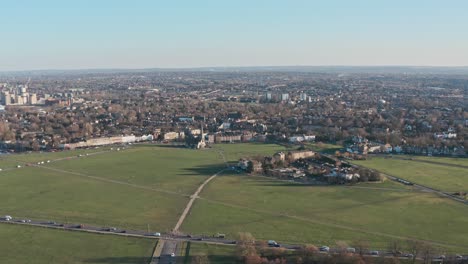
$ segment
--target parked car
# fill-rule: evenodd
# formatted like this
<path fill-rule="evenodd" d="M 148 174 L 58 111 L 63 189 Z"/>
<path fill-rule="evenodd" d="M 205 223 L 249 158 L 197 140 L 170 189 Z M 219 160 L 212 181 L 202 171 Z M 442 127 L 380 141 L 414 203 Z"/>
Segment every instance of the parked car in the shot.
<path fill-rule="evenodd" d="M 379 251 L 375 250 L 374 251 L 370 251 L 370 255 L 375 255 L 373 256 L 378 255 L 379 255 Z"/>
<path fill-rule="evenodd" d="M 161 233 L 157 232 L 153 234 L 153 236 L 160 237 L 161 235 Z"/>

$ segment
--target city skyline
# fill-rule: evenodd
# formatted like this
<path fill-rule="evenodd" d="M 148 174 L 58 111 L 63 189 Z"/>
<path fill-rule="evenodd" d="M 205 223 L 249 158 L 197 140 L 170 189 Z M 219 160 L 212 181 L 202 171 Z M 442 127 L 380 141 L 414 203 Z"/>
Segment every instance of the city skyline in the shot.
<path fill-rule="evenodd" d="M 87 69 L 197 68 L 202 67 L 300 66 L 468 66 L 468 37 L 463 33 L 468 20 L 464 13 L 468 8 L 468 3 L 455 0 L 442 3 L 437 1 L 394 1 L 386 3 L 365 0 L 349 2 L 341 1 L 269 1 L 222 3 L 211 1 L 170 3 L 159 1 L 142 1 L 132 4 L 121 1 L 82 1 L 73 4 L 50 0 L 39 3 L 23 1 L 5 3 L 3 10 L 4 21 L 11 21 L 0 25 L 2 39 L 0 53 L 0 71 Z"/>

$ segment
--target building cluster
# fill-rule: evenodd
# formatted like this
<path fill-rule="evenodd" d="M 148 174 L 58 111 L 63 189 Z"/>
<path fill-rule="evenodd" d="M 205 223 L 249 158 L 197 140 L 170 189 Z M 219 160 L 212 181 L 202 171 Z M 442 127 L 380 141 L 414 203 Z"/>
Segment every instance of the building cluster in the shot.
<path fill-rule="evenodd" d="M 12 105 L 33 105 L 37 104 L 38 100 L 36 93 L 28 93 L 28 85 L 19 85 L 15 87 L 10 87 L 6 84 L 0 85 L 1 91 L 1 104 L 5 106 Z"/>
<path fill-rule="evenodd" d="M 45 148 L 53 148 L 60 144 L 74 143 L 95 138 L 105 138 L 124 135 L 142 136 L 150 134 L 158 141 L 185 141 L 190 130 L 189 142 L 203 139 L 206 144 L 253 141 L 305 144 L 309 141 L 320 141 L 344 146 L 355 154 L 379 152 L 405 153 L 406 150 L 432 147 L 440 153 L 447 153 L 446 149 L 460 153 L 468 148 L 465 136 L 468 132 L 468 123 L 464 95 L 468 89 L 468 78 L 454 75 L 400 74 L 343 74 L 331 72 L 201 72 L 171 72 L 143 71 L 139 72 L 68 73 L 37 77 L 31 82 L 24 76 L 0 77 L 1 101 L 7 106 L 0 113 L 0 120 L 7 125 L 0 134 L 0 142 L 21 142 L 21 149 L 29 149 L 38 144 Z M 353 137 L 365 138 L 369 142 L 352 142 Z M 201 138 L 198 131 L 202 126 L 205 131 Z M 23 105 L 31 104 L 28 108 L 16 103 L 22 101 Z"/>
<path fill-rule="evenodd" d="M 292 151 L 275 153 L 273 156 L 243 158 L 239 160 L 237 167 L 242 170 L 252 174 L 258 174 L 281 179 L 296 181 L 304 183 L 323 184 L 337 184 L 364 181 L 380 181 L 380 174 L 362 169 L 341 161 L 333 157 L 322 155 L 310 150 L 294 150 Z"/>

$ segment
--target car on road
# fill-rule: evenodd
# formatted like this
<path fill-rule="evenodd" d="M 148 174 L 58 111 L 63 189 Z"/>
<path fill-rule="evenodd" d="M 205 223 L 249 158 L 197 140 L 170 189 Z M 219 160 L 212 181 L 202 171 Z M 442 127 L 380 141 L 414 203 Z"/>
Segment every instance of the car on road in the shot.
<path fill-rule="evenodd" d="M 329 252 L 330 250 L 331 249 L 327 246 L 321 246 L 319 249 L 319 251 L 324 252 Z"/>
<path fill-rule="evenodd" d="M 346 251 L 349 253 L 356 253 L 356 249 L 351 247 L 349 247 L 349 249 L 348 247 Z"/>
<path fill-rule="evenodd" d="M 161 233 L 157 232 L 153 234 L 153 236 L 160 237 L 161 235 Z"/>
<path fill-rule="evenodd" d="M 273 247 L 280 247 L 280 246 L 276 241 L 272 240 L 268 240 L 268 246 Z"/>
<path fill-rule="evenodd" d="M 214 236 L 217 238 L 225 238 L 225 234 L 219 233 L 218 233 Z"/>
<path fill-rule="evenodd" d="M 175 253 L 171 253 L 170 255 L 171 257 L 175 257 Z"/>
<path fill-rule="evenodd" d="M 370 250 L 370 255 L 376 256 L 379 255 L 379 251 L 375 250 L 371 251 Z"/>
<path fill-rule="evenodd" d="M 13 219 L 10 215 L 6 215 L 2 218 L 7 221 L 11 221 Z"/>
<path fill-rule="evenodd" d="M 412 258 L 415 256 L 412 254 L 404 254 L 404 257 L 408 258 Z"/>
<path fill-rule="evenodd" d="M 126 233 L 128 231 L 124 230 L 120 230 L 119 233 Z"/>

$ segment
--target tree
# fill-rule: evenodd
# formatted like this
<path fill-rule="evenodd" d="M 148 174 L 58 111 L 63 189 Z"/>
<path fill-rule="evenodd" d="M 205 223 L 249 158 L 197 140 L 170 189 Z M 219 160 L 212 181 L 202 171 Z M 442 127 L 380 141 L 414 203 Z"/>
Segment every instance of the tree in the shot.
<path fill-rule="evenodd" d="M 412 259 L 412 263 L 414 264 L 416 261 L 416 260 L 420 253 L 422 245 L 422 243 L 418 241 L 413 240 L 409 240 L 407 241 L 409 252 L 413 255 Z"/>
<path fill-rule="evenodd" d="M 353 243 L 354 247 L 355 248 L 357 253 L 361 256 L 363 256 L 369 249 L 369 242 L 365 240 L 358 240 Z"/>
<path fill-rule="evenodd" d="M 389 251 L 395 256 L 397 256 L 401 254 L 402 247 L 400 241 L 398 240 L 394 240 L 390 242 L 389 247 Z"/>
<path fill-rule="evenodd" d="M 255 245 L 255 239 L 251 234 L 251 233 L 244 232 L 240 232 L 238 235 L 236 247 L 236 253 L 239 259 L 243 260 L 247 260 L 248 257 L 254 256 L 258 256 L 257 251 Z"/>

